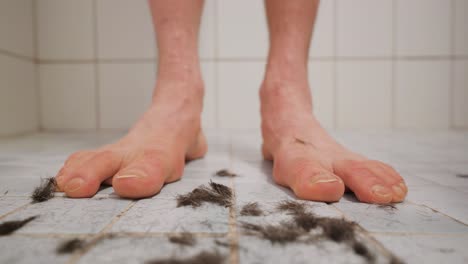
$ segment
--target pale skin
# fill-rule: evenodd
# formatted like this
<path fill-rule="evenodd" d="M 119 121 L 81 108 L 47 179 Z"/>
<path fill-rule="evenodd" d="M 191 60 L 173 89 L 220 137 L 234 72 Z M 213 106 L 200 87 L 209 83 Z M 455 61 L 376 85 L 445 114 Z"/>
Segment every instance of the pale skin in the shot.
<path fill-rule="evenodd" d="M 127 198 L 144 198 L 157 194 L 165 184 L 179 180 L 182 176 L 186 160 L 202 158 L 207 151 L 207 144 L 200 123 L 200 117 L 203 105 L 204 86 L 200 70 L 198 51 L 198 33 L 204 0 L 149 0 L 158 43 L 158 74 L 151 106 L 124 138 L 95 150 L 80 151 L 71 155 L 56 176 L 58 187 L 70 197 L 77 198 L 94 196 L 102 183 L 111 184 L 118 195 Z M 265 0 L 270 36 L 270 48 L 263 82 L 260 88 L 263 145 L 262 152 L 265 159 L 273 160 L 273 178 L 276 183 L 290 188 L 301 199 L 329 202 L 337 201 L 342 197 L 346 187 L 353 191 L 360 202 L 385 204 L 403 201 L 407 193 L 407 187 L 402 177 L 390 166 L 382 162 L 370 159 L 347 149 L 335 141 L 322 127 L 313 114 L 312 96 L 309 87 L 307 73 L 307 64 L 310 42 L 319 0 Z"/>

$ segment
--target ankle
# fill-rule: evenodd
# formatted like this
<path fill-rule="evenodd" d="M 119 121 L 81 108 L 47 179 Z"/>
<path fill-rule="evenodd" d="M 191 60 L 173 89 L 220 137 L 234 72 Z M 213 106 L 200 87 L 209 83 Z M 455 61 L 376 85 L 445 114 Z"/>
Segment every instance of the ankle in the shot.
<path fill-rule="evenodd" d="M 204 94 L 204 82 L 202 77 L 200 68 L 198 64 L 192 65 L 179 64 L 177 67 L 167 66 L 161 66 L 160 70 L 158 70 L 156 86 L 153 95 L 153 100 L 160 96 L 167 96 L 180 98 L 182 99 L 186 97 L 199 98 L 203 98 Z"/>
<path fill-rule="evenodd" d="M 267 66 L 265 73 L 265 79 L 268 80 L 275 80 L 275 79 L 292 82 L 296 82 L 307 81 L 308 69 L 308 64 L 306 59 L 289 54 L 282 54 L 281 56 L 275 55 L 269 55 Z"/>

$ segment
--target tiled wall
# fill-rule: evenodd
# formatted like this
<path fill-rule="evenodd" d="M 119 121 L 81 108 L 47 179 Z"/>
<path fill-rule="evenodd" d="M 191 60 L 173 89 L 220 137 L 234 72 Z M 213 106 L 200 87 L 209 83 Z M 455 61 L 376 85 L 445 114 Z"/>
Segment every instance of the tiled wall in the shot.
<path fill-rule="evenodd" d="M 435 129 L 468 128 L 468 0 L 322 0 L 313 40 L 309 68 L 311 87 L 314 96 L 315 112 L 326 127 L 333 129 L 383 129 L 398 128 Z M 154 83 L 156 49 L 149 11 L 145 0 L 36 0 L 35 24 L 37 35 L 38 83 L 41 127 L 46 130 L 100 130 L 128 128 L 144 110 L 148 104 Z M 263 0 L 206 0 L 202 24 L 200 50 L 203 72 L 207 91 L 203 118 L 204 126 L 210 128 L 250 129 L 259 127 L 259 112 L 258 88 L 262 79 L 268 45 Z M 3 29 L 5 23 L 0 23 L 1 32 L 12 28 Z M 22 45 L 10 45 L 18 49 Z"/>
<path fill-rule="evenodd" d="M 0 136 L 7 135 L 20 134 L 37 130 L 39 126 L 39 119 L 37 103 L 36 76 L 34 33 L 33 27 L 34 11 L 33 1 L 29 0 L 0 0 Z"/>

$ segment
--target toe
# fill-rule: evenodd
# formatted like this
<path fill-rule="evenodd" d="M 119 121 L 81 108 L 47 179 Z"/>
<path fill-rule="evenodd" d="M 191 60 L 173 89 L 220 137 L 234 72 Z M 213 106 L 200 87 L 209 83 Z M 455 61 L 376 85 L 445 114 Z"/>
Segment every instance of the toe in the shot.
<path fill-rule="evenodd" d="M 171 172 L 167 169 L 170 167 L 167 160 L 168 156 L 156 151 L 145 151 L 142 157 L 132 162 L 127 166 L 125 167 L 114 176 L 112 183 L 114 189 L 119 196 L 129 198 L 143 198 L 152 196 L 158 193 L 162 187 L 166 179 L 170 178 Z"/>
<path fill-rule="evenodd" d="M 85 151 L 80 151 L 72 154 L 68 157 L 63 166 L 58 172 L 56 176 L 55 177 L 57 183 L 57 187 L 58 191 L 64 191 L 64 187 L 65 183 L 70 177 L 71 172 L 77 169 L 84 162 L 88 160 L 93 157 L 96 153 L 97 152 Z"/>
<path fill-rule="evenodd" d="M 273 173 L 275 181 L 279 184 L 290 187 L 299 198 L 307 200 L 330 202 L 338 201 L 342 196 L 344 192 L 344 185 L 342 180 L 324 167 L 320 163 L 313 159 L 304 156 L 291 159 L 289 156 L 280 156 L 274 159 L 274 169 Z"/>
<path fill-rule="evenodd" d="M 78 163 L 73 164 L 73 160 L 66 164 L 57 177 L 57 184 L 60 190 L 63 190 L 67 196 L 75 198 L 92 197 L 98 190 L 102 182 L 111 177 L 118 171 L 121 161 L 120 155 L 112 151 L 101 151 L 96 153 L 88 153 L 87 158 Z"/>
<path fill-rule="evenodd" d="M 383 204 L 387 203 L 403 201 L 407 192 L 407 188 L 402 178 L 394 169 L 387 165 L 378 161 L 370 160 L 362 160 L 358 161 L 350 160 L 344 160 L 333 163 L 333 167 L 334 171 L 355 194 L 358 199 L 363 202 Z"/>

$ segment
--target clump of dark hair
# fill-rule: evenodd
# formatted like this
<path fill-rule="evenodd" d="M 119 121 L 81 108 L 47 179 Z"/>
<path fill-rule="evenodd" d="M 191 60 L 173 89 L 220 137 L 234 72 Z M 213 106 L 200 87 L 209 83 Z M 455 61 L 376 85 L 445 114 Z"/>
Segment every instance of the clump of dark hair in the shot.
<path fill-rule="evenodd" d="M 244 229 L 264 239 L 268 240 L 272 243 L 276 243 L 283 244 L 291 242 L 297 241 L 299 237 L 303 234 L 303 230 L 294 226 L 294 225 L 288 222 L 283 222 L 277 225 L 263 225 L 265 226 L 249 223 L 244 222 L 240 224 Z"/>
<path fill-rule="evenodd" d="M 186 206 L 191 206 L 194 208 L 199 207 L 203 202 L 211 203 L 226 207 L 230 207 L 232 204 L 232 192 L 231 188 L 221 184 L 210 181 L 209 187 L 204 185 L 200 186 L 188 193 L 184 195 L 179 195 L 176 197 L 177 201 L 177 207 Z"/>
<path fill-rule="evenodd" d="M 92 245 L 94 245 L 106 239 L 111 239 L 115 237 L 115 235 L 113 234 L 107 233 L 109 234 L 105 234 L 97 236 L 87 241 L 83 239 L 77 238 L 68 239 L 68 240 L 62 242 L 56 249 L 56 253 L 59 254 L 71 254 L 77 251 L 83 251 L 88 248 Z"/>
<path fill-rule="evenodd" d="M 375 257 L 363 243 L 359 241 L 355 240 L 354 241 L 352 244 L 352 247 L 355 254 L 361 256 L 366 259 L 368 263 L 374 263 L 375 261 Z"/>
<path fill-rule="evenodd" d="M 218 170 L 215 174 L 216 176 L 225 177 L 236 177 L 237 175 L 237 174 L 230 171 L 226 169 L 220 169 L 222 170 Z"/>
<path fill-rule="evenodd" d="M 239 215 L 246 216 L 258 216 L 263 215 L 263 211 L 260 208 L 259 204 L 256 202 L 252 202 L 245 204 L 242 208 Z"/>
<path fill-rule="evenodd" d="M 305 203 L 289 200 L 284 200 L 286 201 L 279 202 L 276 207 L 277 210 L 285 212 L 293 216 L 293 220 L 295 225 L 303 229 L 307 232 L 317 227 L 320 221 L 320 218 L 316 216 L 312 213 L 306 211 L 306 207 Z"/>
<path fill-rule="evenodd" d="M 57 254 L 70 254 L 75 252 L 76 251 L 82 250 L 85 248 L 86 244 L 87 243 L 83 240 L 78 238 L 74 238 L 63 242 L 63 243 L 58 246 L 56 250 Z"/>
<path fill-rule="evenodd" d="M 187 232 L 183 232 L 183 233 L 172 235 L 168 237 L 168 238 L 171 243 L 178 244 L 184 246 L 192 246 L 196 244 L 196 240 L 192 233 Z"/>
<path fill-rule="evenodd" d="M 325 236 L 332 240 L 336 242 L 349 241 L 354 241 L 355 229 L 356 224 L 354 222 L 350 222 L 343 219 L 327 218 L 321 218 L 319 226 L 321 227 Z"/>
<path fill-rule="evenodd" d="M 277 204 L 277 210 L 284 211 L 293 216 L 293 221 L 295 225 L 305 231 L 309 231 L 317 227 L 322 227 L 323 235 L 332 240 L 336 242 L 340 242 L 345 240 L 349 240 L 354 238 L 354 229 L 355 225 L 353 222 L 349 222 L 343 219 L 339 219 L 324 217 L 317 217 L 312 213 L 306 211 L 306 204 L 299 202 L 290 200 L 286 200 L 281 202 Z"/>
<path fill-rule="evenodd" d="M 225 262 L 226 257 L 218 252 L 217 251 L 211 252 L 205 251 L 203 251 L 191 257 L 187 258 L 176 258 L 174 257 L 157 259 L 146 262 L 148 264 L 220 264 Z"/>
<path fill-rule="evenodd" d="M 291 200 L 285 200 L 280 202 L 279 202 L 276 207 L 279 211 L 287 212 L 289 214 L 293 215 L 297 215 L 305 212 L 306 211 L 306 207 L 304 203 Z"/>
<path fill-rule="evenodd" d="M 397 211 L 397 208 L 395 204 L 381 204 L 377 206 L 380 209 L 382 209 L 388 212 L 392 212 L 391 213 L 395 211 L 396 209 Z"/>
<path fill-rule="evenodd" d="M 33 216 L 23 220 L 9 221 L 0 224 L 0 236 L 4 236 L 9 235 L 13 233 L 24 226 L 38 217 L 39 216 Z"/>
<path fill-rule="evenodd" d="M 317 227 L 320 224 L 321 218 L 320 218 L 309 212 L 301 212 L 293 216 L 293 220 L 296 225 L 301 228 L 308 232 L 313 229 Z"/>
<path fill-rule="evenodd" d="M 39 186 L 35 188 L 31 196 L 33 203 L 37 203 L 46 201 L 54 197 L 57 184 L 55 178 L 50 177 L 52 178 L 47 178 L 43 180 Z"/>
<path fill-rule="evenodd" d="M 456 174 L 457 177 L 462 178 L 468 178 L 468 174 L 464 174 L 460 173 L 461 174 Z"/>
<path fill-rule="evenodd" d="M 390 258 L 390 262 L 388 263 L 393 264 L 405 264 L 405 262 L 399 258 L 394 255 L 393 254 Z"/>

